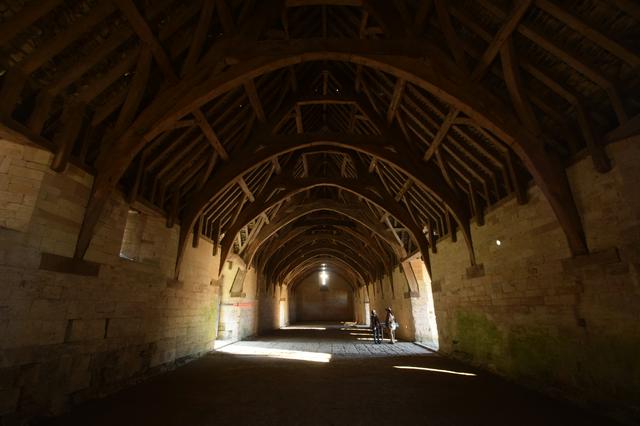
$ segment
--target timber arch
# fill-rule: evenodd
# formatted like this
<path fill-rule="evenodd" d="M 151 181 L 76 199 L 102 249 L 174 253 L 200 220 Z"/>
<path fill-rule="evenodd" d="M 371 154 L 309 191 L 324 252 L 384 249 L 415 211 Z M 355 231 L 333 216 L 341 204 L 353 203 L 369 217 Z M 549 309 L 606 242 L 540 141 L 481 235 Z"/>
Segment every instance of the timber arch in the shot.
<path fill-rule="evenodd" d="M 304 362 L 327 362 L 325 372 L 341 366 L 330 357 L 382 355 L 398 350 L 418 351 L 412 340 L 541 390 L 556 389 L 561 395 L 637 424 L 640 366 L 635 362 L 640 332 L 637 273 L 640 262 L 640 143 L 640 10 L 632 0 L 0 0 L 0 360 L 0 420 L 21 424 L 168 370 L 213 350 L 224 352 L 202 369 L 202 380 L 189 381 L 184 397 L 204 394 L 190 386 L 202 382 L 215 397 L 177 405 L 169 392 L 136 392 L 145 398 L 162 393 L 169 397 L 154 406 L 128 403 L 127 409 L 154 414 L 163 422 L 255 424 L 253 413 L 271 413 L 267 423 L 286 424 L 264 398 L 251 394 L 257 373 L 275 364 L 258 358 L 278 356 L 278 368 Z M 499 398 L 518 414 L 501 422 L 606 424 L 588 415 L 564 419 L 517 397 L 508 384 L 497 396 L 487 388 L 457 387 L 474 380 L 449 374 L 466 368 L 434 355 L 406 358 L 422 371 L 389 371 L 391 381 L 417 378 L 428 394 L 431 381 L 456 384 L 437 394 L 457 407 L 459 389 L 482 410 Z M 399 320 L 399 346 L 374 345 L 366 324 L 390 306 Z M 211 385 L 247 373 L 247 407 L 228 420 L 223 398 L 234 399 Z M 400 386 L 406 423 L 420 423 L 427 407 L 409 403 L 419 397 L 414 386 Z M 306 408 L 300 388 L 263 381 L 262 394 L 291 394 L 286 410 Z M 331 388 L 312 399 L 318 413 L 333 415 Z M 354 371 L 337 379 L 347 386 L 370 363 L 353 363 Z M 288 327 L 298 320 L 334 322 L 327 327 Z M 316 333 L 309 347 L 276 347 Z M 130 424 L 105 407 L 103 423 Z M 434 423 L 452 424 L 448 410 L 438 410 Z M 481 416 L 465 418 L 470 423 L 502 423 Z M 214 372 L 224 358 L 232 376 Z M 390 423 L 369 409 L 374 422 Z M 372 423 L 361 418 L 337 423 Z"/>

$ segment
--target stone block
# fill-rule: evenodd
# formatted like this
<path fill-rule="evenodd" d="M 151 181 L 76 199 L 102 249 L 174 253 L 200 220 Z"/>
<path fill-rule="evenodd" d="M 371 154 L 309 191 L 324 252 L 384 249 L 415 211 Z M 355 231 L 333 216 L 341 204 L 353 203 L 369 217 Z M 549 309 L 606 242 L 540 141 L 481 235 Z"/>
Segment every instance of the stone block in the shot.
<path fill-rule="evenodd" d="M 76 342 L 90 340 L 102 339 L 105 337 L 106 319 L 74 319 L 69 321 L 65 337 L 65 342 Z"/>
<path fill-rule="evenodd" d="M 139 318 L 128 318 L 124 319 L 120 318 L 112 318 L 108 320 L 106 338 L 131 337 L 138 336 L 142 334 L 142 320 Z"/>
<path fill-rule="evenodd" d="M 36 319 L 66 319 L 66 313 L 67 307 L 65 302 L 59 300 L 41 299 L 37 299 L 32 302 L 29 312 L 29 317 Z"/>
<path fill-rule="evenodd" d="M 89 387 L 91 380 L 91 374 L 90 367 L 91 355 L 84 355 L 82 356 L 74 357 L 71 368 L 71 371 L 67 381 L 67 392 L 74 392 Z"/>

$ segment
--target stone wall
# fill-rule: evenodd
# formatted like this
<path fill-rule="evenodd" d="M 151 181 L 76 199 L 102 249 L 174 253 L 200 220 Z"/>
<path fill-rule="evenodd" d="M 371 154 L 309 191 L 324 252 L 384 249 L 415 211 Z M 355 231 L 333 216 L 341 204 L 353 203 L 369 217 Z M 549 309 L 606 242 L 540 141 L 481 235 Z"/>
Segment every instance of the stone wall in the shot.
<path fill-rule="evenodd" d="M 218 335 L 219 344 L 226 344 L 257 334 L 258 324 L 257 312 L 258 308 L 257 289 L 257 277 L 255 269 L 246 270 L 245 265 L 238 260 L 227 260 L 222 270 L 219 280 L 221 295 Z M 240 288 L 232 288 L 235 280 L 237 285 L 241 284 Z M 216 259 L 215 268 L 220 260 Z"/>
<path fill-rule="evenodd" d="M 398 266 L 392 270 L 391 278 L 386 275 L 379 281 L 368 286 L 368 295 L 370 303 L 370 309 L 376 310 L 378 316 L 383 323 L 386 318 L 386 307 L 391 307 L 399 327 L 396 331 L 396 337 L 403 340 L 414 341 L 416 333 L 415 326 L 413 308 L 414 303 L 417 298 L 417 293 L 411 293 L 407 278 L 402 268 Z M 415 287 L 412 291 L 416 291 Z M 386 330 L 385 337 L 387 337 Z"/>
<path fill-rule="evenodd" d="M 296 286 L 292 305 L 295 309 L 296 320 L 300 322 L 311 321 L 327 321 L 331 322 L 344 321 L 350 321 L 354 320 L 353 301 L 353 291 L 350 285 L 340 275 L 329 273 L 330 277 L 325 289 L 320 286 L 318 275 L 314 273 L 304 279 Z"/>
<path fill-rule="evenodd" d="M 290 317 L 290 312 L 288 290 L 286 286 L 275 285 L 265 289 L 263 286 L 258 295 L 258 333 L 265 333 L 289 325 L 291 321 L 296 321 Z"/>
<path fill-rule="evenodd" d="M 640 286 L 638 277 L 640 263 L 640 139 L 608 145 L 607 150 L 614 163 L 613 171 L 600 175 L 593 168 L 590 158 L 582 159 L 567 170 L 586 234 L 590 255 L 571 258 L 565 237 L 547 201 L 536 186 L 530 187 L 528 204 L 519 206 L 513 198 L 488 212 L 485 226 L 472 225 L 472 236 L 478 267 L 469 271 L 468 257 L 463 241 L 453 243 L 447 238 L 437 242 L 438 254 L 432 255 L 434 296 L 441 351 L 541 389 L 590 403 L 595 407 L 621 417 L 640 416 Z"/>
<path fill-rule="evenodd" d="M 71 165 L 63 174 L 50 171 L 51 155 L 38 149 L 0 140 L 0 333 L 0 416 L 10 422 L 25 418 L 57 414 L 72 404 L 109 393 L 138 380 L 180 364 L 212 349 L 218 333 L 220 307 L 229 300 L 224 293 L 231 285 L 228 277 L 217 277 L 218 258 L 213 256 L 211 243 L 201 238 L 198 248 L 187 247 L 179 281 L 173 278 L 179 229 L 166 227 L 164 218 L 152 212 L 131 210 L 119 194 L 113 196 L 101 217 L 84 262 L 72 261 L 72 257 L 92 183 L 91 175 Z M 225 325 L 234 339 L 255 333 L 255 273 L 246 275 L 243 302 L 253 303 L 249 309 L 243 309 Z"/>

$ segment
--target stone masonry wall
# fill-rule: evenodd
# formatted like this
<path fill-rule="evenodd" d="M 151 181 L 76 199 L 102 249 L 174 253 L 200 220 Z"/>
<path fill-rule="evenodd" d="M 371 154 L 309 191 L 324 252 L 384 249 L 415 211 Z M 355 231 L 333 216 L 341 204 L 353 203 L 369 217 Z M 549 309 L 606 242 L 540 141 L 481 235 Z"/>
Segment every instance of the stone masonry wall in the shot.
<path fill-rule="evenodd" d="M 129 208 L 120 195 L 113 195 L 101 219 L 85 259 L 84 267 L 72 274 L 68 258 L 72 256 L 92 183 L 92 176 L 71 165 L 65 173 L 56 173 L 50 170 L 51 155 L 38 149 L 0 140 L 0 309 L 0 416 L 10 423 L 21 419 L 55 414 L 80 401 L 109 393 L 133 382 L 191 359 L 212 348 L 217 335 L 221 285 L 217 276 L 217 259 L 213 257 L 211 243 L 201 239 L 198 249 L 188 246 L 179 280 L 173 278 L 179 228 L 166 228 L 164 218 L 139 212 L 138 255 L 132 262 L 119 256 Z"/>
<path fill-rule="evenodd" d="M 353 291 L 350 284 L 338 275 L 329 273 L 330 277 L 325 288 L 321 288 L 319 281 L 318 275 L 314 273 L 305 278 L 299 283 L 295 289 L 295 293 L 292 301 L 295 305 L 296 317 L 299 322 L 314 321 L 350 321 L 354 320 L 353 301 Z"/>
<path fill-rule="evenodd" d="M 287 287 L 276 285 L 274 289 L 273 285 L 268 289 L 261 288 L 258 297 L 258 333 L 265 333 L 290 324 L 290 310 Z"/>
<path fill-rule="evenodd" d="M 369 295 L 370 307 L 376 311 L 380 320 L 384 323 L 386 316 L 385 307 L 391 307 L 399 327 L 396 331 L 396 337 L 400 339 L 411 341 L 415 340 L 415 326 L 412 306 L 414 299 L 407 294 L 408 290 L 407 280 L 402 269 L 396 266 L 392 272 L 392 279 L 385 275 L 383 279 L 373 284 L 369 285 Z M 383 337 L 387 337 L 386 330 Z"/>
<path fill-rule="evenodd" d="M 468 272 L 468 256 L 462 241 L 453 243 L 447 238 L 438 242 L 438 253 L 432 256 L 433 288 L 441 351 L 541 389 L 576 399 L 620 418 L 640 418 L 640 237 L 640 137 L 608 146 L 607 150 L 614 163 L 613 171 L 601 175 L 593 169 L 590 158 L 583 159 L 567 170 L 586 234 L 590 255 L 571 258 L 564 235 L 547 201 L 536 186 L 529 189 L 529 203 L 519 206 L 513 198 L 487 213 L 485 226 L 472 225 L 472 238 L 479 268 Z"/>

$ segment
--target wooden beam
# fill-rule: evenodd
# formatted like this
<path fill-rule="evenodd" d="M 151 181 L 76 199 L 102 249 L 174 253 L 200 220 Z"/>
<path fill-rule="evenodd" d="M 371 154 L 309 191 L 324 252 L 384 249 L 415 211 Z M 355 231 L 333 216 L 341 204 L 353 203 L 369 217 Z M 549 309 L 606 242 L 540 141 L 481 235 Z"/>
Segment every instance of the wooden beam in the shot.
<path fill-rule="evenodd" d="M 477 64 L 472 74 L 472 80 L 479 81 L 487 72 L 491 64 L 506 41 L 511 38 L 512 33 L 520 23 L 526 12 L 530 6 L 533 0 L 521 0 L 516 2 L 513 8 L 496 34 L 493 38 Z"/>
<path fill-rule="evenodd" d="M 640 114 L 638 114 L 635 116 L 626 123 L 618 127 L 607 133 L 605 137 L 608 142 L 613 142 L 621 140 L 640 134 Z"/>
<path fill-rule="evenodd" d="M 16 106 L 20 100 L 22 90 L 27 80 L 27 76 L 22 71 L 17 68 L 13 68 L 9 70 L 4 78 L 2 89 L 0 92 L 0 99 L 3 99 L 0 103 L 0 119 L 3 120 L 12 118 L 12 114 Z"/>
<path fill-rule="evenodd" d="M 238 179 L 238 183 L 240 187 L 250 202 L 254 202 L 255 198 L 253 194 L 247 184 L 245 180 L 242 177 Z"/>
<path fill-rule="evenodd" d="M 564 7 L 549 0 L 536 0 L 536 6 L 565 24 L 577 32 L 610 52 L 634 67 L 640 67 L 640 56 L 631 50 L 621 45 L 609 37 L 595 29 L 580 19 L 575 13 L 564 8 Z"/>
<path fill-rule="evenodd" d="M 266 123 L 266 116 L 255 85 L 254 80 L 250 79 L 244 82 L 244 87 L 250 102 L 258 120 L 262 123 Z"/>
<path fill-rule="evenodd" d="M 401 73 L 410 82 L 428 90 L 438 88 L 439 95 L 447 102 L 454 104 L 472 118 L 478 119 L 482 125 L 517 149 L 520 156 L 549 196 L 555 209 L 561 209 L 567 204 L 551 190 L 542 171 L 549 160 L 545 153 L 539 149 L 538 142 L 534 136 L 518 127 L 513 115 L 504 109 L 504 105 L 492 95 L 477 87 L 460 83 L 465 78 L 452 68 L 456 78 L 450 79 L 438 72 L 437 77 L 428 74 L 434 70 L 424 66 L 424 56 L 419 60 L 411 60 L 404 51 L 402 57 L 393 56 L 393 63 L 384 62 L 387 72 Z M 233 87 L 237 87 L 240 80 L 277 68 L 297 63 L 301 60 L 300 52 L 305 52 L 305 58 L 325 59 L 344 58 L 344 52 L 349 52 L 352 58 L 356 57 L 361 62 L 379 68 L 381 59 L 376 55 L 376 62 L 367 62 L 367 53 L 350 44 L 354 40 L 340 40 L 339 44 L 325 39 L 321 45 L 313 48 L 314 40 L 305 40 L 292 48 L 277 42 L 282 48 L 280 55 L 274 55 L 267 58 L 255 57 L 243 62 L 241 67 L 236 66 L 197 85 L 198 94 L 184 92 L 185 86 L 165 95 L 144 116 L 127 137 L 123 138 L 120 149 L 131 144 L 135 153 L 139 136 L 135 132 L 143 123 L 147 129 L 153 128 L 155 119 L 172 120 L 182 117 L 185 110 L 191 111 L 205 102 Z M 571 207 L 564 215 L 563 223 L 574 236 L 579 233 L 579 216 Z M 110 165 L 110 179 L 119 174 L 122 167 L 126 168 L 126 159 Z M 551 179 L 563 185 L 562 194 L 571 196 L 562 178 L 555 169 L 551 174 Z M 174 108 L 162 105 L 170 95 Z M 433 58 L 446 64 L 451 63 L 445 58 L 434 56 Z M 367 41 L 367 50 L 376 45 L 377 41 Z M 579 236 L 572 239 L 572 244 L 581 245 Z M 570 216 L 578 220 L 570 227 Z M 176 94 L 180 98 L 176 103 Z M 420 48 L 426 47 L 421 43 Z"/>
<path fill-rule="evenodd" d="M 229 161 L 229 156 L 226 150 L 222 144 L 211 126 L 203 112 L 198 109 L 193 112 L 194 117 L 196 122 L 204 134 L 206 138 L 210 143 L 214 149 L 218 154 L 224 161 Z"/>
<path fill-rule="evenodd" d="M 29 128 L 36 133 L 40 134 L 48 117 L 55 97 L 45 90 L 42 90 L 36 98 L 36 105 L 32 113 L 29 118 L 28 123 Z"/>
<path fill-rule="evenodd" d="M 442 31 L 444 33 L 447 44 L 451 53 L 459 67 L 464 71 L 467 71 L 467 65 L 461 43 L 456 33 L 451 21 L 446 0 L 433 0 L 438 17 L 438 21 Z"/>
<path fill-rule="evenodd" d="M 302 153 L 301 158 L 303 168 L 303 172 L 302 177 L 308 177 L 309 175 L 309 168 L 306 155 Z"/>
<path fill-rule="evenodd" d="M 199 58 L 208 33 L 210 29 L 210 25 L 212 20 L 215 7 L 215 2 L 210 0 L 203 2 L 202 9 L 200 13 L 198 23 L 186 58 L 183 64 L 181 75 L 184 75 L 191 72 L 194 68 Z"/>
<path fill-rule="evenodd" d="M 425 153 L 423 159 L 425 161 L 429 161 L 436 153 L 440 145 L 449 131 L 451 126 L 454 122 L 456 118 L 459 111 L 452 107 L 447 114 L 443 122 L 433 140 L 431 144 Z"/>
<path fill-rule="evenodd" d="M 528 99 L 524 93 L 523 87 L 520 78 L 518 62 L 515 50 L 513 39 L 511 37 L 501 48 L 501 61 L 503 70 L 504 80 L 510 95 L 514 107 L 522 123 L 532 132 L 536 135 L 541 135 L 541 129 L 538 121 Z"/>
<path fill-rule="evenodd" d="M 396 82 L 392 96 L 387 113 L 387 123 L 390 124 L 392 123 L 404 93 L 405 84 L 406 84 L 405 80 L 398 78 Z"/>
<path fill-rule="evenodd" d="M 278 159 L 277 157 L 272 160 L 272 161 L 274 172 L 276 175 L 280 175 L 282 172 L 282 170 Z"/>
<path fill-rule="evenodd" d="M 413 183 L 413 179 L 407 179 L 403 185 L 398 193 L 396 194 L 395 199 L 396 201 L 400 201 L 404 196 L 404 195 L 411 187 Z"/>
<path fill-rule="evenodd" d="M 218 16 L 220 20 L 221 25 L 223 29 L 224 33 L 228 34 L 234 32 L 235 26 L 231 12 L 225 0 L 215 0 L 216 2 Z"/>
<path fill-rule="evenodd" d="M 123 131 L 130 125 L 138 109 L 144 95 L 150 71 L 152 56 L 151 50 L 147 47 L 141 50 L 138 59 L 138 63 L 133 77 L 129 86 L 129 91 L 126 99 L 121 109 L 116 122 L 115 129 L 115 133 L 119 135 Z"/>
<path fill-rule="evenodd" d="M 140 13 L 132 0 L 112 0 L 122 11 L 133 28 L 136 33 L 151 50 L 153 56 L 167 78 L 172 81 L 176 81 L 176 75 L 172 65 L 166 53 L 149 27 L 147 23 Z"/>
<path fill-rule="evenodd" d="M 298 134 L 300 134 L 304 133 L 304 129 L 303 125 L 301 108 L 299 104 L 296 104 L 295 109 L 296 130 Z"/>
<path fill-rule="evenodd" d="M 600 72 L 572 53 L 561 47 L 548 37 L 532 27 L 525 24 L 520 24 L 517 29 L 519 33 L 549 52 L 564 62 L 577 71 L 581 73 L 605 90 L 611 103 L 612 107 L 618 118 L 619 123 L 624 123 L 628 118 L 626 111 L 619 93 L 614 83 L 607 78 Z M 499 6 L 486 0 L 478 0 L 488 11 L 499 18 L 504 19 L 506 14 Z"/>
<path fill-rule="evenodd" d="M 65 170 L 69 160 L 74 143 L 77 138 L 81 128 L 84 115 L 84 105 L 75 103 L 65 107 L 61 119 L 62 125 L 61 130 L 55 136 L 54 141 L 58 147 L 52 161 L 51 167 L 54 171 L 61 172 Z"/>
<path fill-rule="evenodd" d="M 72 25 L 57 33 L 52 37 L 48 38 L 26 57 L 23 61 L 16 65 L 28 76 L 66 48 L 85 33 L 90 31 L 103 20 L 115 11 L 112 3 L 108 1 L 97 2 L 95 6 L 89 11 L 89 13 L 76 21 Z"/>
<path fill-rule="evenodd" d="M 201 234 L 203 225 L 203 216 L 199 216 L 199 217 L 196 223 L 193 228 L 193 238 L 192 247 L 194 248 L 198 248 Z"/>

